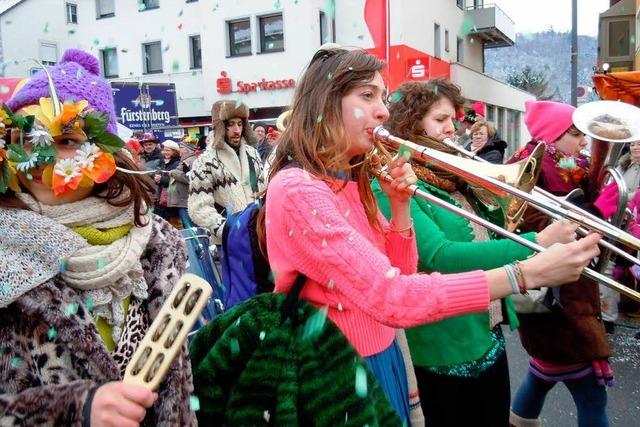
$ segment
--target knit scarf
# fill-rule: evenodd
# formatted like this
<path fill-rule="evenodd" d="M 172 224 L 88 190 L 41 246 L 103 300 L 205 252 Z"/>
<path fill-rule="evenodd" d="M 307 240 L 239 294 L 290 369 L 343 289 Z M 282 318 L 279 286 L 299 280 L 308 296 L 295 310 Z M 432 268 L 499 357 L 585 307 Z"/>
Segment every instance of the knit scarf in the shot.
<path fill-rule="evenodd" d="M 67 227 L 75 231 L 87 240 L 86 245 L 73 253 L 60 263 L 60 274 L 65 283 L 78 291 L 83 301 L 91 308 L 94 318 L 103 318 L 113 327 L 112 336 L 117 344 L 122 332 L 121 326 L 125 319 L 123 300 L 131 295 L 141 300 L 147 299 L 147 285 L 140 262 L 140 258 L 149 240 L 152 228 L 150 217 L 144 227 L 132 226 L 134 219 L 133 204 L 121 207 L 110 205 L 107 200 L 91 197 L 75 202 L 57 206 L 43 205 L 25 192 L 15 195 L 33 211 Z M 46 238 L 57 239 L 57 235 L 53 234 Z"/>

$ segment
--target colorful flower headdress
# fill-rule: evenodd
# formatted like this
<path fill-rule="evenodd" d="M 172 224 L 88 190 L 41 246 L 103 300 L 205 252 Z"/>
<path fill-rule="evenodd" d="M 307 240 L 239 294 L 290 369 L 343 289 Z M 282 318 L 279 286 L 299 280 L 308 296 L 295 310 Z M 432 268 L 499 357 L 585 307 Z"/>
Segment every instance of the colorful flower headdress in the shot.
<path fill-rule="evenodd" d="M 106 131 L 109 120 L 108 113 L 95 111 L 88 107 L 88 102 L 84 100 L 76 102 L 67 101 L 63 103 L 59 101 L 53 82 L 47 70 L 43 67 L 48 77 L 50 98 L 39 98 L 39 106 L 32 105 L 24 108 L 28 115 L 13 114 L 5 105 L 0 111 L 0 193 L 6 193 L 9 189 L 15 192 L 20 192 L 17 176 L 21 173 L 28 179 L 32 179 L 31 171 L 42 168 L 42 181 L 54 190 L 56 196 L 63 195 L 76 190 L 79 186 L 87 187 L 106 182 L 116 171 L 115 159 L 112 154 L 123 147 L 125 143 L 117 136 Z M 54 144 L 55 137 L 74 136 L 83 141 L 76 150 L 75 157 L 57 159 L 57 150 Z M 7 143 L 6 138 L 9 129 L 19 132 L 19 141 Z"/>

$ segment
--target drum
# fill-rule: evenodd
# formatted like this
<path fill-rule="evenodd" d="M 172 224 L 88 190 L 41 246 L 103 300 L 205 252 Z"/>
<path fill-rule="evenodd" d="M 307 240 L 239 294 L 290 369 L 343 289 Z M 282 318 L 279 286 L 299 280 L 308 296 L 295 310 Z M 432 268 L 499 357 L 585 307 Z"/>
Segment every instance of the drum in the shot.
<path fill-rule="evenodd" d="M 207 304 L 202 313 L 196 322 L 190 336 L 216 316 L 224 311 L 223 303 L 224 299 L 224 288 L 219 271 L 214 260 L 216 250 L 216 246 L 210 246 L 210 235 L 209 231 L 203 228 L 195 227 L 185 229 L 181 230 L 182 237 L 184 238 L 188 253 L 188 260 L 186 272 L 194 274 L 204 279 L 211 285 L 213 292 Z"/>

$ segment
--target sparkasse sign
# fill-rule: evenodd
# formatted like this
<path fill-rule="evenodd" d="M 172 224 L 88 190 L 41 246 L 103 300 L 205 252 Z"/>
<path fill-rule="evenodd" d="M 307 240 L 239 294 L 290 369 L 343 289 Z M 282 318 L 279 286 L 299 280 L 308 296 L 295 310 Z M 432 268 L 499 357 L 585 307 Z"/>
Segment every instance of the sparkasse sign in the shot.
<path fill-rule="evenodd" d="M 236 82 L 236 90 L 234 91 L 232 87 L 232 82 L 226 71 L 221 71 L 220 76 L 216 81 L 216 88 L 218 93 L 222 94 L 226 94 L 234 92 L 238 92 L 246 94 L 252 92 L 275 90 L 294 88 L 295 86 L 295 79 L 288 79 L 268 80 L 263 77 L 260 81 L 252 82 L 247 82 L 240 80 Z"/>

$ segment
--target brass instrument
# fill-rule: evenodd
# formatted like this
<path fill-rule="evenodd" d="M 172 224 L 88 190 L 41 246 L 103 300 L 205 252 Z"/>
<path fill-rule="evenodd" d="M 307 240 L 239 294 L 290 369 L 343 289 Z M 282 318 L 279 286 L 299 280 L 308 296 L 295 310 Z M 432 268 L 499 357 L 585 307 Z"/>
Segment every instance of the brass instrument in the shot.
<path fill-rule="evenodd" d="M 472 161 L 421 146 L 409 141 L 393 136 L 382 126 L 378 126 L 373 131 L 374 140 L 385 148 L 395 151 L 406 150 L 411 153 L 413 159 L 429 166 L 435 166 L 460 176 L 466 180 L 484 188 L 494 194 L 501 196 L 505 193 L 512 194 L 536 207 L 541 205 L 546 209 L 557 215 L 570 219 L 576 222 L 582 221 L 594 229 L 599 229 L 594 223 L 572 212 L 553 205 L 547 206 L 537 197 L 492 177 L 488 177 L 477 174 L 471 171 L 477 168 L 477 162 Z M 542 252 L 544 248 L 517 235 L 478 216 L 465 211 L 421 190 L 415 185 L 410 185 L 407 191 L 436 205 L 451 211 L 496 233 L 519 243 L 537 252 Z M 582 274 L 635 300 L 640 302 L 640 293 L 628 288 L 608 277 L 589 268 L 585 268 Z M 381 179 L 392 181 L 391 177 L 383 170 L 371 171 Z"/>
<path fill-rule="evenodd" d="M 143 386 L 153 391 L 157 389 L 176 356 L 182 347 L 183 343 L 198 317 L 205 307 L 212 292 L 210 285 L 204 280 L 194 274 L 184 274 L 178 281 L 139 345 L 125 371 L 124 382 Z"/>

